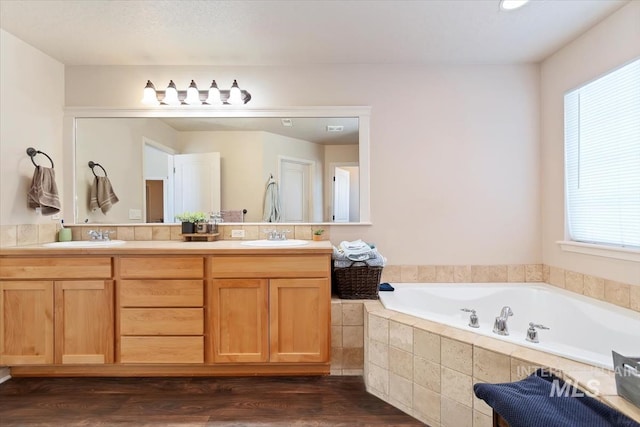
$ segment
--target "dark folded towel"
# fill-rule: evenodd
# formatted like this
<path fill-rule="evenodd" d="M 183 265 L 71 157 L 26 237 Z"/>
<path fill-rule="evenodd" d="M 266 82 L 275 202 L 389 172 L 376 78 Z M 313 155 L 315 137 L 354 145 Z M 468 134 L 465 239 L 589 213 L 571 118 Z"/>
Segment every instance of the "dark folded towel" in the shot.
<path fill-rule="evenodd" d="M 379 290 L 382 291 L 394 291 L 394 287 L 392 287 L 389 283 L 385 282 L 379 285 Z"/>
<path fill-rule="evenodd" d="M 509 383 L 495 384 L 478 383 L 474 385 L 474 391 L 477 397 L 485 401 L 512 427 L 582 427 L 609 427 L 613 426 L 626 427 L 640 427 L 639 424 L 612 408 L 592 398 L 550 373 L 543 370 L 539 370 L 530 376 L 520 381 Z"/>

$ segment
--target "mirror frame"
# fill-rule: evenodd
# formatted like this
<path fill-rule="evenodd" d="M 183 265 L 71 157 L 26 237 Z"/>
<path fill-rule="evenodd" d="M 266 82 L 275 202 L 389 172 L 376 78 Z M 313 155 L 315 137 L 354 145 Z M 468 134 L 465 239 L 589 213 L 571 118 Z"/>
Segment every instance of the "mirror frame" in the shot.
<path fill-rule="evenodd" d="M 64 113 L 63 126 L 63 181 L 65 190 L 63 194 L 63 211 L 68 219 L 68 213 L 73 213 L 73 221 L 69 224 L 77 226 L 75 200 L 77 191 L 75 176 L 76 119 L 81 118 L 171 118 L 188 117 L 203 118 L 210 117 L 214 118 L 283 117 L 291 118 L 302 117 L 358 117 L 359 121 L 360 205 L 360 221 L 345 223 L 324 222 L 320 223 L 296 223 L 296 225 L 311 224 L 346 225 L 371 224 L 370 199 L 370 123 L 371 107 L 364 106 L 342 107 L 337 106 L 327 107 L 294 107 L 267 109 L 229 109 L 223 108 L 215 109 L 184 106 L 180 107 L 166 107 L 131 109 L 79 108 L 66 108 Z M 136 223 L 134 224 L 112 224 L 135 226 L 149 223 Z M 245 223 L 249 224 L 264 224 L 262 223 Z"/>

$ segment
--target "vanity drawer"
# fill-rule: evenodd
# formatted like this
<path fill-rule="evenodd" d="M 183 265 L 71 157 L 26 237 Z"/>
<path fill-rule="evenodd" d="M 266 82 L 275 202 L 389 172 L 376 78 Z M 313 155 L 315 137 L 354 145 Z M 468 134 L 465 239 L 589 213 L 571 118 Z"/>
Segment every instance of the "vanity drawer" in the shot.
<path fill-rule="evenodd" d="M 204 258 L 195 256 L 188 257 L 180 256 L 171 257 L 155 256 L 149 256 L 145 257 L 120 257 L 120 278 L 203 278 L 204 270 Z"/>
<path fill-rule="evenodd" d="M 233 277 L 250 278 L 293 277 L 330 277 L 330 255 L 259 255 L 233 256 L 217 255 L 211 257 L 211 276 L 217 278 L 229 278 Z"/>
<path fill-rule="evenodd" d="M 125 336 L 120 338 L 120 363 L 204 363 L 204 338 L 201 336 L 187 337 L 151 337 Z"/>
<path fill-rule="evenodd" d="M 120 331 L 121 335 L 203 335 L 204 321 L 204 314 L 202 308 L 124 308 L 120 310 Z"/>
<path fill-rule="evenodd" d="M 86 279 L 90 278 L 97 279 L 106 279 L 112 277 L 112 261 L 110 257 L 4 257 L 0 259 L 0 278 L 5 279 Z"/>
<path fill-rule="evenodd" d="M 121 307 L 202 307 L 204 302 L 204 289 L 203 280 L 123 280 L 118 283 L 119 295 L 119 302 Z"/>

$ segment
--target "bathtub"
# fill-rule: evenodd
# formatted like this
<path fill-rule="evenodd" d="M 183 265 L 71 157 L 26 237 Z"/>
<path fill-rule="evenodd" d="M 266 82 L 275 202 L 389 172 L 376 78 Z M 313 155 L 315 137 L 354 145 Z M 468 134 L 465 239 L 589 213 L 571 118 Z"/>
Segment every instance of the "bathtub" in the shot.
<path fill-rule="evenodd" d="M 385 308 L 422 318 L 538 350 L 608 369 L 613 369 L 611 350 L 627 356 L 640 357 L 640 313 L 547 285 L 526 283 L 456 284 L 392 283 L 395 292 L 380 292 L 380 299 Z M 509 336 L 501 336 L 492 332 L 495 317 L 499 315 L 501 308 L 507 305 L 511 307 L 514 314 L 508 321 Z M 539 331 L 539 343 L 531 343 L 524 338 L 530 321 L 551 328 Z M 462 312 L 462 308 L 475 309 L 479 320 L 480 328 L 468 327 L 470 313 Z"/>

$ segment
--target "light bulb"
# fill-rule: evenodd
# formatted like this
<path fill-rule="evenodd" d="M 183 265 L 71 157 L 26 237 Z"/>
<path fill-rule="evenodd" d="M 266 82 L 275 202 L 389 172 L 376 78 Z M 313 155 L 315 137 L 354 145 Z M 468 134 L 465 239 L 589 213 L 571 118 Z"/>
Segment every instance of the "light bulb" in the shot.
<path fill-rule="evenodd" d="M 187 104 L 192 105 L 199 105 L 203 102 L 200 101 L 199 92 L 194 80 L 190 80 L 192 81 L 187 89 L 187 94 L 184 102 Z"/>
<path fill-rule="evenodd" d="M 205 102 L 210 105 L 218 105 L 222 104 L 221 98 L 220 96 L 220 92 L 215 81 L 216 80 L 213 80 L 208 92 L 208 97 Z"/>
<path fill-rule="evenodd" d="M 234 105 L 243 104 L 243 102 L 240 88 L 239 87 L 236 80 L 234 79 L 230 92 L 228 103 Z"/>
<path fill-rule="evenodd" d="M 157 94 L 154 86 L 150 80 L 148 80 L 146 85 L 143 91 L 143 98 L 141 101 L 143 104 L 151 106 L 159 105 L 159 102 L 157 98 Z"/>
<path fill-rule="evenodd" d="M 514 10 L 519 8 L 525 5 L 530 0 L 502 0 L 500 4 L 501 8 L 504 10 Z"/>
<path fill-rule="evenodd" d="M 170 82 L 165 92 L 165 96 L 163 100 L 163 103 L 174 106 L 179 104 L 180 106 L 181 102 L 178 97 L 178 91 L 177 91 L 175 83 L 171 79 Z"/>

